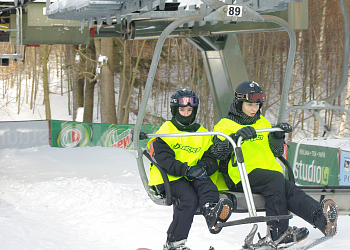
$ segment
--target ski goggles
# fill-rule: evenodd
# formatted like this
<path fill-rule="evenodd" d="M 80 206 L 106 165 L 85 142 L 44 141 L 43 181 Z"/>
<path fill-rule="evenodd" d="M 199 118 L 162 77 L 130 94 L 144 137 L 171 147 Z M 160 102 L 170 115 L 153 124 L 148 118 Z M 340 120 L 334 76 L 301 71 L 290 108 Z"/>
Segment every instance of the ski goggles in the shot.
<path fill-rule="evenodd" d="M 198 98 L 194 97 L 180 97 L 179 100 L 179 104 L 183 106 L 189 106 L 187 105 L 193 106 L 197 106 L 199 102 Z"/>
<path fill-rule="evenodd" d="M 198 106 L 199 102 L 198 98 L 194 97 L 181 97 L 178 99 L 172 99 L 171 102 L 175 104 L 179 104 L 181 106 L 186 106 L 191 105 L 189 106 L 194 107 Z"/>
<path fill-rule="evenodd" d="M 248 93 L 250 94 L 235 93 L 236 98 L 239 100 L 245 100 L 249 102 L 254 102 L 254 103 L 258 102 L 262 103 L 266 101 L 266 97 L 265 93 Z"/>

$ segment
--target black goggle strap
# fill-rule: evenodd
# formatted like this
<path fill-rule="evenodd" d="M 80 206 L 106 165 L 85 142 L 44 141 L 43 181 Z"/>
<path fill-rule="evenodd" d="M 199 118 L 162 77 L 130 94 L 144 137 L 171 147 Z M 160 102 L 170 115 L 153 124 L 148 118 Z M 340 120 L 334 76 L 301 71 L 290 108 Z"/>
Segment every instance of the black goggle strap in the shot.
<path fill-rule="evenodd" d="M 251 93 L 247 94 L 239 93 L 235 93 L 236 98 L 239 100 L 246 100 L 250 102 L 258 102 L 262 103 L 266 101 L 266 95 L 263 93 Z"/>

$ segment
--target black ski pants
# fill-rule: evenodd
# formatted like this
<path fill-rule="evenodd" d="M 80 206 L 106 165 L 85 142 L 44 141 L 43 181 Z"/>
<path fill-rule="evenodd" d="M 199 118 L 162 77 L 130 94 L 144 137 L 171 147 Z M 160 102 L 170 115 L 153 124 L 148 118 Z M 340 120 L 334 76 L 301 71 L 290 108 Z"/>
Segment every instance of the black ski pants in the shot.
<path fill-rule="evenodd" d="M 255 169 L 247 175 L 250 183 L 251 189 L 253 193 L 262 194 L 266 199 L 265 210 L 266 208 L 266 216 L 283 215 L 287 215 L 289 211 L 302 218 L 313 225 L 313 217 L 320 207 L 320 203 L 308 195 L 302 190 L 296 186 L 293 182 L 286 180 L 282 173 L 264 169 Z M 283 232 L 288 228 L 289 220 L 280 220 L 278 221 L 272 221 L 268 223 L 271 227 L 272 230 L 277 229 L 277 232 Z M 234 191 L 244 192 L 240 181 L 237 185 L 230 188 Z"/>
<path fill-rule="evenodd" d="M 171 183 L 171 191 L 172 195 L 178 198 L 180 202 L 175 208 L 173 214 L 173 220 L 167 232 L 168 236 L 167 242 L 172 242 L 187 239 L 193 220 L 193 218 L 199 205 L 202 213 L 202 208 L 204 204 L 208 203 L 217 203 L 219 200 L 219 193 L 217 188 L 214 184 L 209 177 L 208 177 L 203 180 L 194 179 L 193 181 L 188 181 L 185 177 Z"/>

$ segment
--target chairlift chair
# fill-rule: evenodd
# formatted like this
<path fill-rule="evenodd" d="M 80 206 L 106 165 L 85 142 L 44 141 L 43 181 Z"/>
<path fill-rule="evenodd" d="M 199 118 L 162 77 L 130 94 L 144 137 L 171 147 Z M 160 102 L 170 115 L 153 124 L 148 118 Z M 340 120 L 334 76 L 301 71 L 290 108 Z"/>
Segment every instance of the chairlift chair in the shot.
<path fill-rule="evenodd" d="M 140 134 L 140 131 L 145 113 L 146 107 L 150 94 L 163 43 L 168 36 L 175 28 L 188 22 L 201 21 L 227 21 L 227 17 L 222 14 L 226 4 L 216 0 L 204 0 L 202 1 L 215 10 L 212 13 L 189 16 L 176 20 L 167 27 L 162 33 L 157 42 L 154 53 L 137 119 L 134 130 L 133 143 L 140 176 L 144 187 L 148 195 L 156 204 L 169 206 L 176 204 L 176 200 L 171 196 L 169 182 L 166 174 L 162 169 L 162 167 L 153 162 L 158 168 L 162 174 L 164 180 L 166 192 L 165 196 L 158 194 L 154 188 L 149 186 L 143 159 L 144 154 L 152 163 L 152 160 L 146 150 L 142 150 L 140 144 L 140 140 L 155 137 L 184 136 L 184 133 L 176 134 Z M 252 194 L 244 164 L 243 157 L 238 157 L 242 154 L 239 151 L 240 148 L 241 138 L 237 141 L 237 147 L 233 140 L 222 132 L 220 135 L 228 139 L 237 151 L 237 161 L 240 168 L 240 172 L 244 194 L 239 194 L 228 191 L 221 193 L 232 200 L 234 205 L 234 212 L 249 212 L 249 217 L 245 219 L 223 223 L 218 227 L 243 224 L 248 223 L 254 223 L 272 220 L 285 219 L 290 219 L 293 215 L 286 215 L 283 217 L 270 218 L 265 216 L 257 216 L 256 211 L 264 211 L 265 199 L 260 195 Z M 293 67 L 296 45 L 295 35 L 289 24 L 282 19 L 273 16 L 261 15 L 251 10 L 247 7 L 246 11 L 247 15 L 240 18 L 235 18 L 236 21 L 248 21 L 273 22 L 281 25 L 288 33 L 290 40 L 290 45 L 282 93 L 282 97 L 279 114 L 278 122 L 282 122 L 286 115 L 290 110 L 286 110 L 291 74 Z M 344 76 L 344 65 L 348 65 L 347 61 L 349 57 L 349 31 L 344 32 L 344 41 L 348 41 L 346 46 L 344 43 L 343 71 Z M 345 0 L 340 0 L 344 17 L 344 27 L 348 27 L 349 23 L 349 14 Z M 253 239 L 257 229 L 257 224 L 254 224 L 252 229 L 245 239 L 245 245 L 252 245 Z M 288 170 L 290 179 L 294 181 L 293 173 L 292 169 L 287 160 L 282 157 L 280 159 Z M 204 133 L 185 133 L 185 136 L 218 135 L 218 132 L 206 132 Z M 327 186 L 317 188 L 318 193 L 326 194 L 331 191 Z M 307 187 L 304 191 L 306 191 L 311 187 Z M 340 92 L 337 89 L 336 93 Z"/>
<path fill-rule="evenodd" d="M 228 18 L 221 14 L 225 5 L 220 4 L 221 8 L 209 14 L 202 14 L 184 17 L 173 22 L 163 31 L 157 42 L 145 88 L 145 91 L 143 96 L 134 130 L 133 143 L 136 158 L 141 179 L 148 196 L 157 204 L 164 205 L 169 205 L 176 204 L 170 192 L 170 186 L 167 180 L 166 174 L 162 171 L 161 166 L 157 166 L 163 174 L 163 178 L 166 186 L 168 186 L 165 197 L 157 194 L 153 188 L 148 185 L 148 180 L 143 161 L 143 155 L 147 156 L 147 152 L 142 150 L 140 146 L 140 139 L 145 139 L 144 135 L 140 135 L 140 130 L 145 113 L 147 103 L 151 90 L 155 73 L 163 44 L 168 35 L 177 27 L 187 22 L 200 21 L 204 20 L 209 21 L 217 21 Z M 290 219 L 293 215 L 274 216 L 274 218 L 263 216 L 257 216 L 255 202 L 260 201 L 259 209 L 264 210 L 265 203 L 261 195 L 254 195 L 254 197 L 261 197 L 254 200 L 250 187 L 246 171 L 244 166 L 243 157 L 239 157 L 243 160 L 239 161 L 241 179 L 244 191 L 243 195 L 236 195 L 231 192 L 226 192 L 226 196 L 233 201 L 236 212 L 239 207 L 245 207 L 242 202 L 246 203 L 246 211 L 250 214 L 248 219 L 231 223 L 233 225 L 266 221 L 282 219 Z M 265 19 L 247 7 L 246 12 L 248 13 L 243 21 L 250 21 L 254 20 L 261 21 L 268 21 L 278 23 L 287 29 L 291 39 L 291 48 L 289 52 L 288 68 L 291 69 L 293 64 L 295 52 L 295 35 L 289 27 L 288 23 L 281 19 L 264 15 Z M 252 229 L 245 240 L 245 244 L 252 244 L 253 239 L 258 227 L 255 223 Z M 147 135 L 147 137 L 184 136 L 181 132 L 179 135 L 173 134 L 157 134 Z M 237 148 L 232 138 L 220 132 L 220 135 L 228 139 L 234 145 L 235 149 L 240 149 L 241 138 L 239 139 Z M 186 136 L 199 136 L 203 133 L 186 133 Z M 204 132 L 208 135 L 217 135 L 219 132 Z M 289 80 L 287 76 L 285 81 L 289 82 L 291 74 L 289 74 Z"/>

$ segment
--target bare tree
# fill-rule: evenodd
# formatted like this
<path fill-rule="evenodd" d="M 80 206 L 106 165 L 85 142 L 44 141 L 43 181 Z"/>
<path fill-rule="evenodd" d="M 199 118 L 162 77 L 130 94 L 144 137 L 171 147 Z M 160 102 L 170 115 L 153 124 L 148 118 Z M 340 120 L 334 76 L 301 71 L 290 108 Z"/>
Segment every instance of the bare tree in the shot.
<path fill-rule="evenodd" d="M 100 111 L 101 95 L 101 86 L 99 76 L 96 82 L 97 86 L 96 91 L 97 89 L 97 95 L 98 99 L 96 105 L 97 107 L 96 118 L 99 118 Z M 99 60 L 98 58 L 101 56 L 101 38 L 95 38 L 94 41 L 96 55 L 96 59 Z M 99 75 L 101 73 L 99 72 L 98 72 Z M 100 67 L 99 70 L 101 70 Z M 97 74 L 97 72 L 95 73 Z"/>
<path fill-rule="evenodd" d="M 316 83 L 316 98 L 317 100 L 321 99 L 321 87 L 322 71 L 323 73 L 322 66 L 323 53 L 324 45 L 324 34 L 325 28 L 326 12 L 327 0 L 323 0 L 323 5 L 321 23 L 320 31 L 318 43 L 318 51 L 317 55 L 318 55 L 317 61 L 318 63 Z M 318 119 L 314 119 L 314 136 L 317 137 L 318 135 L 319 127 L 319 123 Z"/>
<path fill-rule="evenodd" d="M 47 45 L 43 45 L 42 48 L 42 53 L 43 63 L 42 61 L 43 67 L 43 78 L 44 96 L 45 112 L 46 118 L 47 120 L 51 119 L 51 112 L 49 95 L 49 91 L 48 72 L 48 60 L 50 52 L 52 47 Z"/>
<path fill-rule="evenodd" d="M 74 74 L 73 89 L 73 120 L 75 121 L 77 117 L 77 112 L 78 108 L 83 107 L 84 107 L 84 84 L 85 80 L 83 72 L 85 68 L 85 62 L 81 55 L 78 53 L 80 45 L 75 45 L 73 48 L 72 54 L 73 55 L 75 60 L 72 62 L 72 66 L 73 64 L 75 70 L 73 70 Z M 76 57 L 78 59 L 76 62 Z"/>
<path fill-rule="evenodd" d="M 350 68 L 349 66 L 348 75 L 348 83 L 347 85 L 345 99 L 344 104 L 344 108 L 347 109 L 349 108 L 350 90 Z M 344 112 L 343 113 L 341 117 L 341 122 L 339 127 L 338 136 L 343 136 L 343 132 L 345 127 L 345 125 L 347 114 L 348 113 Z"/>
<path fill-rule="evenodd" d="M 90 124 L 93 120 L 93 116 L 94 96 L 94 88 L 96 84 L 97 81 L 96 68 L 97 63 L 96 58 L 96 54 L 95 47 L 93 39 L 91 39 L 89 45 L 87 45 L 86 52 L 86 70 L 85 77 L 86 81 L 85 85 L 84 106 L 84 116 L 83 121 L 86 122 L 90 122 Z"/>
<path fill-rule="evenodd" d="M 131 55 L 130 51 L 133 50 L 128 48 L 133 46 L 131 46 L 133 42 L 127 41 L 123 41 L 123 54 L 122 63 L 121 80 L 122 80 L 119 87 L 118 110 L 118 121 L 120 124 L 124 120 L 124 116 L 127 115 L 125 111 L 125 106 L 128 98 L 126 93 L 130 92 L 129 91 L 129 85 L 128 78 L 130 78 L 130 73 L 129 69 L 131 66 Z"/>
<path fill-rule="evenodd" d="M 114 79 L 113 66 L 113 53 L 114 43 L 113 38 L 102 38 L 101 41 L 101 54 L 106 57 L 106 60 L 102 67 L 101 82 L 101 123 L 107 123 L 115 124 L 117 123 L 115 103 Z"/>
<path fill-rule="evenodd" d="M 146 42 L 146 40 L 145 39 L 142 43 L 137 59 L 136 64 L 134 68 L 133 77 L 131 83 L 129 90 L 130 88 L 130 90 L 127 97 L 127 102 L 126 102 L 124 115 L 123 124 L 127 124 L 129 115 L 128 117 L 130 107 L 130 103 L 132 98 L 132 92 L 133 88 L 136 78 L 138 70 L 139 63 L 141 58 L 144 46 Z"/>

